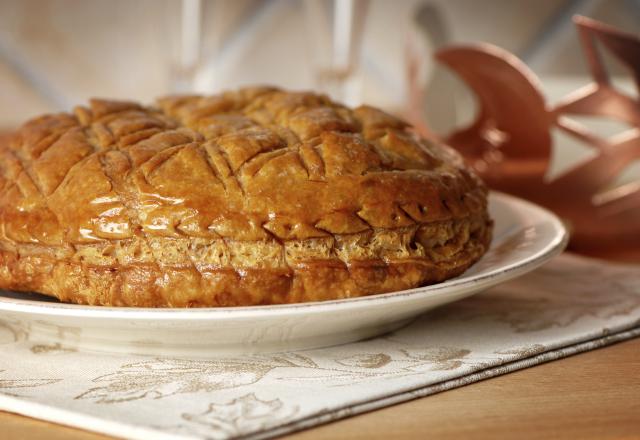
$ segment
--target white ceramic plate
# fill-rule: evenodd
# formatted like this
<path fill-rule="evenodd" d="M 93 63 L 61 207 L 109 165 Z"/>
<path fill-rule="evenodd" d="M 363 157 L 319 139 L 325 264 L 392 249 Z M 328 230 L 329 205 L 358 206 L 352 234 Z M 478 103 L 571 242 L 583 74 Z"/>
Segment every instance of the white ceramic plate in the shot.
<path fill-rule="evenodd" d="M 492 193 L 490 197 L 490 212 L 495 221 L 494 239 L 490 250 L 481 260 L 463 275 L 440 284 L 403 291 L 344 300 L 286 305 L 227 308 L 168 309 L 118 308 L 64 304 L 40 295 L 0 291 L 0 320 L 24 333 L 33 341 L 62 344 L 69 347 L 84 350 L 178 356 L 207 357 L 242 353 L 292 350 L 340 344 L 377 335 L 399 328 L 427 310 L 471 295 L 532 270 L 563 250 L 567 241 L 567 233 L 559 219 L 549 212 L 528 202 L 501 193 Z"/>

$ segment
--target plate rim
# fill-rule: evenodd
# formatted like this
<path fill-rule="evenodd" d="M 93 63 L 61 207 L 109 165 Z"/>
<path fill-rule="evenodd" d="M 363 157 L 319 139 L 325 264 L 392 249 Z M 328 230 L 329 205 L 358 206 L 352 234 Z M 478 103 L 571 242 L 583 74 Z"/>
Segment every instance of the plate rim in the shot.
<path fill-rule="evenodd" d="M 469 276 L 462 275 L 440 283 L 426 286 L 353 298 L 286 304 L 223 307 L 185 308 L 155 308 L 100 306 L 49 302 L 40 302 L 32 300 L 0 297 L 0 311 L 36 315 L 46 315 L 60 317 L 95 318 L 114 320 L 124 319 L 131 320 L 155 320 L 194 321 L 213 319 L 238 319 L 265 316 L 288 315 L 294 312 L 306 311 L 319 313 L 333 310 L 337 307 L 342 310 L 356 308 L 369 304 L 403 301 L 408 297 L 431 296 L 450 293 L 450 289 L 460 285 L 493 285 L 516 277 L 538 267 L 564 250 L 569 240 L 568 230 L 558 216 L 547 209 L 521 198 L 497 191 L 491 191 L 489 196 L 509 205 L 517 205 L 518 211 L 534 211 L 548 222 L 556 233 L 554 237 L 539 250 L 531 255 L 506 265 L 500 266 L 478 274 Z"/>

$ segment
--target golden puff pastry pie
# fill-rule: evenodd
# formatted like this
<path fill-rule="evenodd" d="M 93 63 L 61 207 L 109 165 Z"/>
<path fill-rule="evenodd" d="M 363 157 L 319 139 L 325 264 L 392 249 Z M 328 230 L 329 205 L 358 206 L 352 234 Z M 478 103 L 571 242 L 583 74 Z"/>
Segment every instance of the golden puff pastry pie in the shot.
<path fill-rule="evenodd" d="M 462 273 L 482 256 L 489 246 L 492 224 L 487 212 L 487 189 L 450 148 L 418 137 L 405 122 L 367 105 L 351 109 L 315 93 L 289 92 L 273 88 L 247 88 L 212 96 L 182 96 L 161 98 L 153 108 L 126 101 L 91 100 L 89 107 L 77 107 L 72 114 L 47 115 L 31 120 L 0 143 L 0 288 L 40 292 L 66 302 L 97 305 L 155 307 L 238 306 L 306 302 L 346 298 L 400 290 L 439 282 Z"/>

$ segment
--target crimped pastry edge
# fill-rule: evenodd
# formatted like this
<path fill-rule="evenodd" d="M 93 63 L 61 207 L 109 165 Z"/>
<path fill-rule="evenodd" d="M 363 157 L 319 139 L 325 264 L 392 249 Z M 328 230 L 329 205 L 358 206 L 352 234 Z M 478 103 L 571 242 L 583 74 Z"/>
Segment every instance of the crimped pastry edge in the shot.
<path fill-rule="evenodd" d="M 354 261 L 347 265 L 322 261 L 310 261 L 291 269 L 244 269 L 236 270 L 228 268 L 200 271 L 194 268 L 158 266 L 149 264 L 121 265 L 114 267 L 94 266 L 37 256 L 20 257 L 12 252 L 0 251 L 0 282 L 9 288 L 24 291 L 36 291 L 63 301 L 81 304 L 144 307 L 215 307 L 294 303 L 341 299 L 402 290 L 436 283 L 459 275 L 481 258 L 488 248 L 491 240 L 491 221 L 487 220 L 484 228 L 466 242 L 464 248 L 451 258 L 437 262 L 424 258 L 417 258 L 386 261 L 376 260 Z"/>

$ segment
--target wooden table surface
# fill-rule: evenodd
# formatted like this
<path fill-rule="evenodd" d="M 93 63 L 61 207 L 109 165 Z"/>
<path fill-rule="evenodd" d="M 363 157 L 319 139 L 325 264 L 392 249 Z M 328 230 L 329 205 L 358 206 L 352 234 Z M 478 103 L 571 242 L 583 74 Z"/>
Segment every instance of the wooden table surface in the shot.
<path fill-rule="evenodd" d="M 288 436 L 287 440 L 349 439 L 439 439 L 529 438 L 608 439 L 640 439 L 640 338 L 505 375 L 459 388 L 329 424 Z M 0 439 L 69 440 L 104 440 L 108 437 L 44 422 L 0 411 Z"/>

